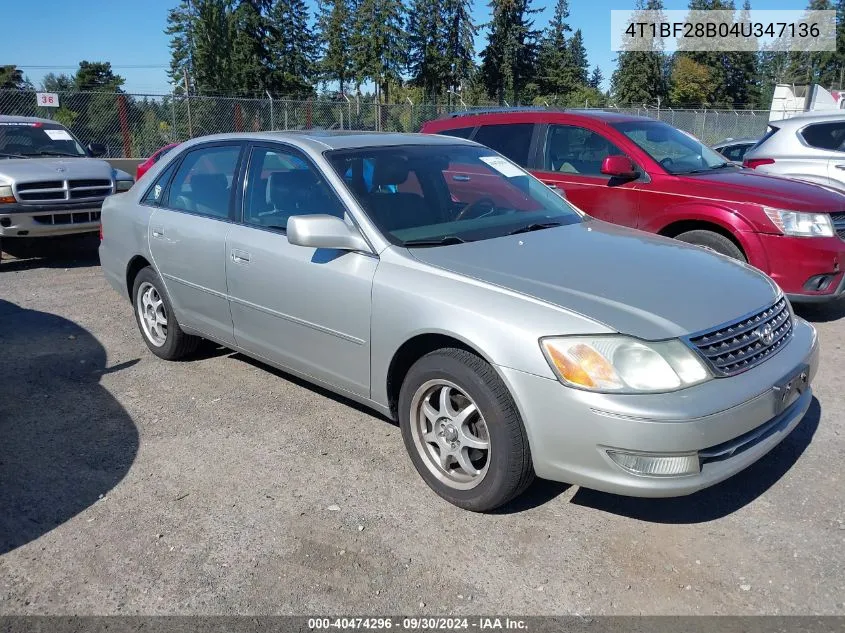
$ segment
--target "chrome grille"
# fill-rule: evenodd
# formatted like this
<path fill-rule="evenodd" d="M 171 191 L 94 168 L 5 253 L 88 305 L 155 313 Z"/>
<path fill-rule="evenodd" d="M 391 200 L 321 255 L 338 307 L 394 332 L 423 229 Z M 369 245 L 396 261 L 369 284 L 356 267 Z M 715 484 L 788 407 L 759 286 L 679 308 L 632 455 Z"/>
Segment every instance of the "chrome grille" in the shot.
<path fill-rule="evenodd" d="M 788 340 L 792 333 L 793 320 L 786 299 L 782 298 L 771 307 L 738 321 L 703 334 L 698 334 L 688 339 L 706 361 L 715 375 L 721 377 L 735 375 L 758 365 L 781 348 Z M 763 339 L 770 338 L 768 343 Z"/>
<path fill-rule="evenodd" d="M 15 186 L 15 192 L 18 200 L 22 202 L 41 203 L 47 203 L 57 201 L 95 201 L 102 200 L 113 192 L 112 180 L 102 179 L 87 180 L 47 181 L 28 183 L 20 183 Z"/>
<path fill-rule="evenodd" d="M 830 215 L 833 223 L 834 229 L 840 238 L 845 239 L 845 212 L 841 213 L 831 213 Z"/>

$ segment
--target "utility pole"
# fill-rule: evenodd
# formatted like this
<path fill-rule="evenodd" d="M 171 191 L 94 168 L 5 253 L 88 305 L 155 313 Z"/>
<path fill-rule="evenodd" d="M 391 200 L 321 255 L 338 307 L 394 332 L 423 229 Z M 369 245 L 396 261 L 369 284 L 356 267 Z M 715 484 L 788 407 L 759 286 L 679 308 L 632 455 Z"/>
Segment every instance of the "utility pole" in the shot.
<path fill-rule="evenodd" d="M 183 72 L 185 88 L 186 100 L 187 106 L 188 126 L 189 138 L 193 138 L 192 127 L 192 121 L 190 99 L 190 88 L 188 75 L 187 70 L 188 69 L 184 69 Z"/>

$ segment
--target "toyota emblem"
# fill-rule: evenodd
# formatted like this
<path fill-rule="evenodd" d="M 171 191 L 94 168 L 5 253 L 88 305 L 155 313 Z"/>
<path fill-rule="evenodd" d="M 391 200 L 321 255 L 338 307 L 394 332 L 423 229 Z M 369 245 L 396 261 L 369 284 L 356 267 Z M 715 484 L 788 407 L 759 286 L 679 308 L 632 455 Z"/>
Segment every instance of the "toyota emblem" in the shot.
<path fill-rule="evenodd" d="M 756 333 L 760 341 L 766 346 L 771 345 L 774 340 L 774 332 L 770 324 L 766 324 L 758 329 Z"/>

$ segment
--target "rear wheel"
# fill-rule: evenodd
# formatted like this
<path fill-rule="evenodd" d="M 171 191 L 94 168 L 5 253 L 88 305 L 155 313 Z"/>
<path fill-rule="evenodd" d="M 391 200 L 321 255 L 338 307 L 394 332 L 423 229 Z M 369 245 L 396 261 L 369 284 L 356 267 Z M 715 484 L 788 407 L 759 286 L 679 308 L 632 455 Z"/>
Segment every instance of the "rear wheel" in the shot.
<path fill-rule="evenodd" d="M 461 349 L 442 349 L 425 355 L 411 367 L 400 390 L 399 405 L 400 426 L 406 448 L 416 469 L 429 486 L 439 495 L 455 505 L 469 510 L 482 512 L 495 509 L 522 493 L 532 481 L 534 476 L 527 437 L 519 413 L 507 388 L 491 366 L 478 356 Z"/>
<path fill-rule="evenodd" d="M 675 239 L 684 242 L 702 247 L 744 262 L 747 261 L 744 255 L 734 242 L 722 234 L 707 230 L 691 230 L 676 236 Z"/>
<path fill-rule="evenodd" d="M 137 275 L 132 290 L 133 304 L 137 324 L 147 346 L 155 355 L 167 360 L 177 360 L 194 351 L 202 339 L 186 334 L 180 327 L 173 312 L 171 304 L 160 278 L 151 267 L 145 267 Z"/>

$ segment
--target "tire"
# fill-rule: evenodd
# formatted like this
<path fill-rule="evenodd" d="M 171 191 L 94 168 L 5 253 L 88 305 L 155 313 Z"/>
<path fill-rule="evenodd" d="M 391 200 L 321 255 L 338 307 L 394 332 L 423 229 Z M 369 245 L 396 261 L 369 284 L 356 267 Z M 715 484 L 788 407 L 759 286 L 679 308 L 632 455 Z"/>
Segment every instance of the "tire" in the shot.
<path fill-rule="evenodd" d="M 160 278 L 151 267 L 145 267 L 136 276 L 132 291 L 132 303 L 137 325 L 145 343 L 152 353 L 165 360 L 178 360 L 196 350 L 201 338 L 184 333 L 174 315 L 171 303 Z M 140 314 L 149 308 L 160 318 L 157 322 L 160 327 L 154 327 Z M 161 324 L 161 316 L 165 318 Z"/>
<path fill-rule="evenodd" d="M 424 481 L 440 496 L 454 505 L 471 511 L 484 512 L 494 510 L 522 493 L 535 478 L 528 441 L 521 418 L 511 395 L 499 376 L 490 365 L 476 355 L 462 349 L 446 348 L 429 353 L 418 360 L 407 373 L 399 393 L 399 420 L 404 442 L 412 462 Z M 444 446 L 447 450 L 445 467 L 440 465 Z M 463 468 L 457 458 L 457 454 L 474 474 Z M 444 389 L 447 400 L 444 413 Z"/>
<path fill-rule="evenodd" d="M 721 254 L 743 262 L 747 261 L 746 257 L 733 241 L 721 234 L 707 230 L 692 230 L 678 235 L 674 238 L 680 241 L 699 246 L 709 249 Z"/>

